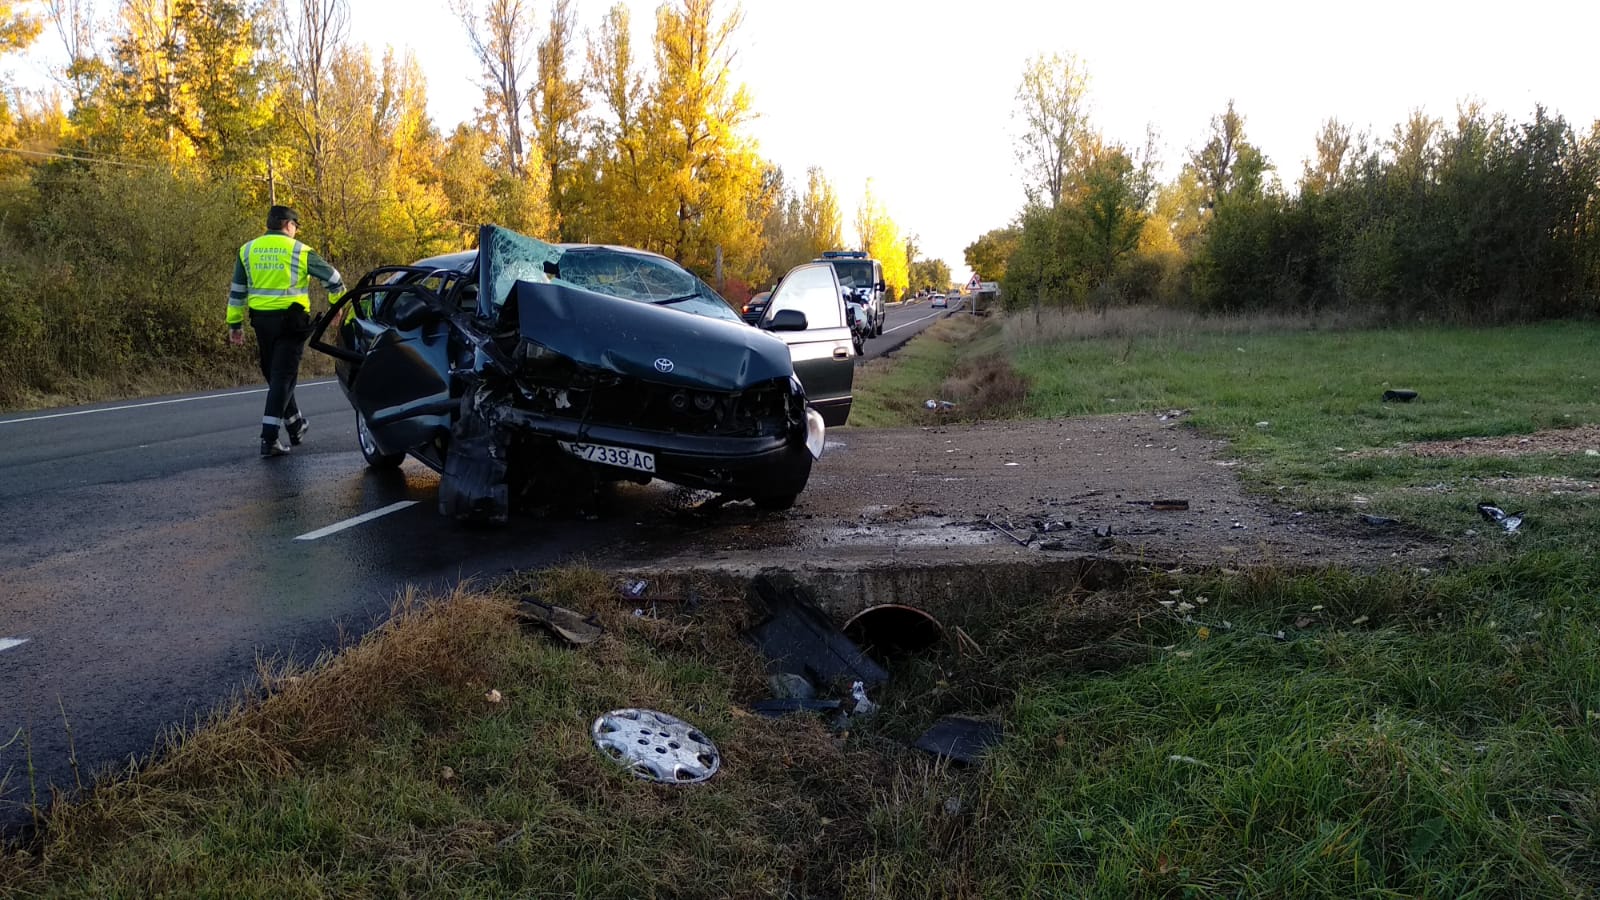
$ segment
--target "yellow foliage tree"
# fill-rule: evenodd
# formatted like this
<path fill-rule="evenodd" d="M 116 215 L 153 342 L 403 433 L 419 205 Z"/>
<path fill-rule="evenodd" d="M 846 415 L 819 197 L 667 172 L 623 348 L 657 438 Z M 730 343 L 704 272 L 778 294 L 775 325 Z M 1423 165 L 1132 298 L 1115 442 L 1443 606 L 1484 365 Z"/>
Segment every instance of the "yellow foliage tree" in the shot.
<path fill-rule="evenodd" d="M 906 244 L 897 225 L 873 192 L 871 179 L 869 179 L 855 222 L 861 247 L 870 257 L 879 261 L 891 298 L 903 297 L 909 285 L 910 264 L 906 252 Z"/>

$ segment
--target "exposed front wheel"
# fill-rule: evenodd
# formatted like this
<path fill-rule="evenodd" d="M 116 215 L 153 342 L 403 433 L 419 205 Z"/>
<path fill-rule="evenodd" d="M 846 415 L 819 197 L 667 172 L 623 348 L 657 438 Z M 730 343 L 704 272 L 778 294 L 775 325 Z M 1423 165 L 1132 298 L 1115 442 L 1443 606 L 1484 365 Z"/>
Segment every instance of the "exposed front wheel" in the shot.
<path fill-rule="evenodd" d="M 392 469 L 397 467 L 404 461 L 405 453 L 388 454 L 381 452 L 378 448 L 374 440 L 364 417 L 358 411 L 357 416 L 357 430 L 358 442 L 363 456 L 369 467 L 376 469 Z"/>

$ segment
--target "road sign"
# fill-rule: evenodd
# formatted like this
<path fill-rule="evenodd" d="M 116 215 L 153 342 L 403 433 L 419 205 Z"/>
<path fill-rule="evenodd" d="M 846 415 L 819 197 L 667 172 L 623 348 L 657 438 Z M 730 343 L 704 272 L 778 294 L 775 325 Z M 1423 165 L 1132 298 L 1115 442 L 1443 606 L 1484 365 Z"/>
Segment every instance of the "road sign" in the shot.
<path fill-rule="evenodd" d="M 998 293 L 1000 289 L 1000 284 L 997 282 L 981 282 L 978 290 L 983 292 Z"/>

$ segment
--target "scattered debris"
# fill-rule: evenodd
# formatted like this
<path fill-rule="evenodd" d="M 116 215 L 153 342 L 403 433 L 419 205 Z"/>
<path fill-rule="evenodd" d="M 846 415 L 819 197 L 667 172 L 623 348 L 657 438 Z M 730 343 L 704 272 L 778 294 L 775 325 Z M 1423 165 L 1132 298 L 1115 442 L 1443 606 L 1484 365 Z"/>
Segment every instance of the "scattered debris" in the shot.
<path fill-rule="evenodd" d="M 1208 764 L 1199 759 L 1190 756 L 1173 754 L 1168 757 L 1168 762 L 1180 763 L 1189 765 L 1208 766 Z"/>
<path fill-rule="evenodd" d="M 1524 513 L 1508 514 L 1503 510 L 1493 505 L 1486 503 L 1479 503 L 1477 508 L 1484 519 L 1498 524 L 1508 533 L 1517 533 L 1524 522 Z"/>
<path fill-rule="evenodd" d="M 987 514 L 982 521 L 987 524 L 1021 546 L 1027 547 L 1033 537 L 1031 533 L 1026 539 L 1019 537 L 1011 531 L 994 521 Z"/>
<path fill-rule="evenodd" d="M 641 580 L 636 580 L 627 584 L 623 590 L 623 595 L 631 599 L 637 599 L 643 596 L 644 592 L 648 587 L 648 582 Z"/>
<path fill-rule="evenodd" d="M 1008 462 L 1004 463 L 1004 467 L 1017 467 L 1021 465 L 1015 462 Z"/>
<path fill-rule="evenodd" d="M 854 715 L 864 716 L 873 714 L 878 706 L 867 697 L 864 684 L 860 681 L 854 681 L 851 687 L 851 696 L 855 701 L 855 705 L 852 711 Z"/>
<path fill-rule="evenodd" d="M 544 603 L 532 597 L 523 597 L 520 601 L 519 616 L 523 621 L 539 625 L 572 644 L 582 645 L 592 643 L 603 635 L 604 630 L 593 615 L 585 617 L 572 610 Z"/>
<path fill-rule="evenodd" d="M 745 636 L 768 661 L 769 674 L 785 672 L 801 675 L 817 685 L 831 685 L 843 681 L 860 681 L 869 686 L 878 686 L 888 681 L 888 673 L 837 628 L 825 612 L 817 607 L 804 587 L 788 575 L 761 575 L 751 582 L 747 600 L 758 618 L 758 623 L 745 632 Z"/>
<path fill-rule="evenodd" d="M 1112 536 L 1113 532 L 1112 526 L 1106 525 L 1096 527 L 1094 534 L 1098 537 L 1105 538 Z"/>
<path fill-rule="evenodd" d="M 1158 415 L 1158 421 L 1164 422 L 1177 419 L 1188 414 L 1190 411 L 1186 409 L 1174 409 Z"/>
<path fill-rule="evenodd" d="M 1399 520 L 1390 517 L 1368 514 L 1362 514 L 1360 517 L 1363 522 L 1371 526 L 1378 527 L 1393 527 L 1401 524 Z"/>
<path fill-rule="evenodd" d="M 1367 623 L 1370 619 L 1370 617 L 1366 615 L 1362 615 L 1351 621 L 1352 626 L 1359 626 Z"/>
<path fill-rule="evenodd" d="M 1261 428 L 1266 428 L 1270 426 L 1270 422 L 1263 420 L 1256 423 L 1256 427 Z"/>
<path fill-rule="evenodd" d="M 1158 511 L 1188 511 L 1190 507 L 1188 499 L 1159 499 L 1150 502 L 1150 509 Z"/>
<path fill-rule="evenodd" d="M 485 701 L 491 704 L 500 704 L 503 700 L 503 695 L 496 689 L 490 689 L 484 696 Z"/>
<path fill-rule="evenodd" d="M 768 684 L 774 698 L 780 700 L 811 700 L 816 699 L 816 691 L 811 682 L 801 675 L 785 672 L 780 672 L 768 677 Z"/>
<path fill-rule="evenodd" d="M 913 606 L 902 604 L 880 604 L 861 611 L 847 621 L 843 629 L 844 635 L 881 661 L 923 651 L 941 641 L 946 636 L 942 624 L 929 613 Z"/>
<path fill-rule="evenodd" d="M 456 775 L 455 771 L 450 766 L 445 766 L 441 768 L 440 775 L 441 779 L 445 781 L 451 781 L 455 779 Z"/>
<path fill-rule="evenodd" d="M 757 713 L 770 718 L 777 718 L 787 714 L 798 712 L 830 712 L 842 710 L 844 704 L 840 701 L 814 698 L 776 698 L 754 702 L 750 707 Z"/>
<path fill-rule="evenodd" d="M 927 399 L 924 404 L 925 409 L 940 411 L 952 409 L 957 405 L 949 401 L 943 400 Z"/>
<path fill-rule="evenodd" d="M 1392 389 L 1383 391 L 1382 402 L 1410 402 L 1418 397 L 1418 392 L 1414 390 L 1398 389 L 1399 390 Z"/>
<path fill-rule="evenodd" d="M 720 753 L 711 741 L 687 722 L 665 713 L 646 709 L 626 708 L 612 711 L 596 719 L 591 727 L 591 736 L 597 748 L 611 759 L 627 768 L 639 778 L 660 783 L 693 783 L 705 781 L 717 772 L 720 766 Z"/>
<path fill-rule="evenodd" d="M 913 746 L 928 753 L 965 765 L 977 764 L 988 749 L 999 744 L 1003 737 L 1003 731 L 996 723 L 964 716 L 953 715 L 943 717 L 920 736 Z"/>

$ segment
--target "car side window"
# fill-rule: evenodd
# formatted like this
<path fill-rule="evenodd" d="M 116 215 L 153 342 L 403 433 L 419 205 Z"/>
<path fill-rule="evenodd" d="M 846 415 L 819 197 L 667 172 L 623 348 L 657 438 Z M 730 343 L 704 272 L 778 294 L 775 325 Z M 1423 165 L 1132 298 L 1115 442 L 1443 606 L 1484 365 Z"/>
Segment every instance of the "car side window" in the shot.
<path fill-rule="evenodd" d="M 843 303 L 831 265 L 824 263 L 798 267 L 788 274 L 773 293 L 766 316 L 769 320 L 779 310 L 794 309 L 804 313 L 810 329 L 821 328 L 844 327 Z"/>

